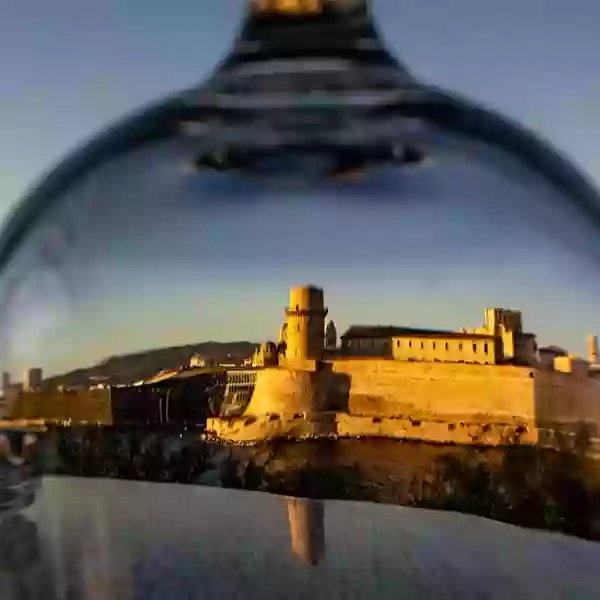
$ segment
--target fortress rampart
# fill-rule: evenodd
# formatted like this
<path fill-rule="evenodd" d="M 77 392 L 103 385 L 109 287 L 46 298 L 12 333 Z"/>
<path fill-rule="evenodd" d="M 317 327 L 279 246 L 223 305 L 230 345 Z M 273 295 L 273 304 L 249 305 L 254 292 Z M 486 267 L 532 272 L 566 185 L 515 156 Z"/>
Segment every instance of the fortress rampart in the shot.
<path fill-rule="evenodd" d="M 350 381 L 348 412 L 353 415 L 362 416 L 412 417 L 416 419 L 431 418 L 441 418 L 460 421 L 467 418 L 498 419 L 502 420 L 516 418 L 531 421 L 535 419 L 535 397 L 532 369 L 522 367 L 441 363 L 402 362 L 391 360 L 342 359 L 332 362 L 333 371 L 348 376 Z"/>
<path fill-rule="evenodd" d="M 279 437 L 298 438 L 317 436 L 380 436 L 427 440 L 442 443 L 480 443 L 487 444 L 524 443 L 552 445 L 558 440 L 557 433 L 574 434 L 584 428 L 592 438 L 597 438 L 600 421 L 600 378 L 595 377 L 588 362 L 566 356 L 539 359 L 534 334 L 523 333 L 521 312 L 507 309 L 486 309 L 484 327 L 456 332 L 384 326 L 353 326 L 343 335 L 341 348 L 335 349 L 334 329 L 329 325 L 328 341 L 324 344 L 324 317 L 327 313 L 321 289 L 308 286 L 291 290 L 286 327 L 288 346 L 293 352 L 280 356 L 279 364 L 258 372 L 255 391 L 243 416 L 236 419 L 208 419 L 208 431 L 228 441 L 250 442 Z"/>

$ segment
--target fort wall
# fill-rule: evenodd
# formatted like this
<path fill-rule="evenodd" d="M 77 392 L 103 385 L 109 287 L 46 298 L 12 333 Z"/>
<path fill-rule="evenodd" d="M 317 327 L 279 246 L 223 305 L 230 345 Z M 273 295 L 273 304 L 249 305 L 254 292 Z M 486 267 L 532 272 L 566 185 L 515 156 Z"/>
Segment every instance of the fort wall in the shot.
<path fill-rule="evenodd" d="M 314 369 L 306 370 L 297 370 L 285 368 L 268 368 L 258 372 L 254 392 L 250 402 L 245 412 L 245 416 L 279 415 L 284 416 L 305 415 L 314 415 L 330 410 L 343 410 L 347 408 L 345 401 L 348 396 L 349 385 L 347 376 L 334 374 L 328 369 L 318 370 Z"/>
<path fill-rule="evenodd" d="M 406 362 L 383 360 L 342 359 L 332 362 L 332 372 L 349 376 L 350 386 L 348 400 L 348 412 L 354 416 L 410 417 L 416 419 L 442 418 L 449 422 L 465 420 L 495 421 L 504 422 L 516 419 L 534 424 L 536 417 L 535 383 L 532 368 L 504 365 L 500 366 L 469 364 Z"/>
<path fill-rule="evenodd" d="M 572 373 L 550 372 L 522 366 L 411 362 L 377 359 L 346 358 L 332 361 L 316 371 L 292 371 L 285 369 L 266 369 L 258 374 L 255 393 L 243 418 L 221 422 L 218 418 L 209 421 L 208 429 L 217 435 L 234 440 L 245 441 L 283 437 L 297 438 L 333 435 L 345 437 L 378 436 L 425 440 L 441 443 L 467 443 L 500 444 L 516 442 L 554 444 L 557 432 L 576 433 L 584 422 L 593 426 L 588 431 L 594 439 L 598 437 L 597 425 L 600 421 L 600 381 L 577 370 Z"/>
<path fill-rule="evenodd" d="M 591 434 L 597 436 L 600 431 L 600 380 L 583 374 L 541 370 L 535 372 L 534 382 L 536 401 L 536 416 L 539 426 L 545 428 L 556 428 L 559 424 L 562 429 L 584 423 L 592 426 Z"/>
<path fill-rule="evenodd" d="M 8 417 L 12 419 L 24 419 L 31 420 L 42 419 L 46 421 L 66 421 L 70 420 L 81 423 L 95 423 L 105 425 L 112 425 L 112 412 L 110 390 L 106 389 L 93 389 L 80 391 L 64 391 L 58 390 L 30 392 L 18 392 L 8 399 L 6 412 Z"/>

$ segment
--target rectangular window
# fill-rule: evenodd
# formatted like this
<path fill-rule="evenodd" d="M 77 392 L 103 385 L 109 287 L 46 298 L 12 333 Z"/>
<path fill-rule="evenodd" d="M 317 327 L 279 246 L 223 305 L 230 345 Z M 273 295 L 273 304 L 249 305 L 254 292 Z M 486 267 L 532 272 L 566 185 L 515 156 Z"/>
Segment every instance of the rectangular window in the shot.
<path fill-rule="evenodd" d="M 486 342 L 484 345 L 484 352 L 487 356 L 488 352 L 488 345 Z"/>
<path fill-rule="evenodd" d="M 397 344 L 397 348 L 400 348 L 400 342 L 398 339 Z"/>
<path fill-rule="evenodd" d="M 463 345 L 464 344 L 460 343 L 458 344 L 458 348 L 461 352 L 462 351 Z"/>
<path fill-rule="evenodd" d="M 475 343 L 473 343 L 473 352 L 476 353 L 477 353 L 477 344 Z"/>
<path fill-rule="evenodd" d="M 448 351 L 449 347 L 449 345 L 447 341 L 445 344 L 445 350 Z"/>
<path fill-rule="evenodd" d="M 424 342 L 421 342 L 421 349 L 424 349 Z"/>
<path fill-rule="evenodd" d="M 412 348 L 412 341 L 409 341 L 408 344 L 409 348 Z"/>
<path fill-rule="evenodd" d="M 432 347 L 434 351 L 436 348 L 436 342 L 432 342 Z"/>

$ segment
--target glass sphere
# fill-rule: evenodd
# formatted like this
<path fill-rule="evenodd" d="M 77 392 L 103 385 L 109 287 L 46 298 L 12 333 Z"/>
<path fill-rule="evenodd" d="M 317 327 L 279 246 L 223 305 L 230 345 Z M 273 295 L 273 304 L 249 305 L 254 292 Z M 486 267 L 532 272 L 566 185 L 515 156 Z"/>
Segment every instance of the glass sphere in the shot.
<path fill-rule="evenodd" d="M 331 315 L 341 329 L 356 323 L 391 324 L 454 329 L 479 326 L 485 306 L 522 309 L 526 326 L 543 341 L 584 353 L 586 334 L 598 330 L 596 300 L 599 289 L 597 227 L 566 195 L 501 150 L 441 132 L 421 132 L 428 158 L 421 165 L 371 165 L 335 174 L 331 169 L 335 158 L 283 152 L 265 158 L 260 170 L 214 169 L 195 165 L 202 146 L 212 142 L 180 135 L 119 154 L 111 154 L 36 206 L 10 249 L 4 248 L 1 281 L 2 363 L 15 378 L 31 367 L 42 367 L 47 377 L 93 366 L 112 356 L 202 342 L 276 339 L 289 287 L 309 282 L 323 287 Z"/>
<path fill-rule="evenodd" d="M 203 342 L 221 342 L 218 360 L 238 364 L 251 353 L 250 346 L 278 338 L 290 287 L 311 283 L 325 289 L 325 302 L 340 334 L 356 323 L 458 331 L 481 327 L 486 306 L 521 310 L 525 332 L 535 333 L 538 345 L 555 345 L 587 358 L 587 335 L 600 330 L 596 308 L 600 288 L 598 234 L 600 209 L 595 191 L 556 153 L 498 116 L 439 91 L 421 86 L 392 59 L 373 67 L 359 61 L 350 69 L 314 64 L 316 49 L 308 44 L 306 64 L 296 56 L 285 64 L 286 73 L 267 68 L 267 54 L 247 64 L 238 57 L 257 41 L 248 38 L 203 86 L 179 94 L 121 123 L 66 160 L 33 191 L 8 222 L 0 246 L 0 361 L 13 381 L 33 367 L 48 385 L 130 384 L 184 364 Z M 159 352 L 147 361 L 147 351 L 164 349 L 162 365 Z"/>

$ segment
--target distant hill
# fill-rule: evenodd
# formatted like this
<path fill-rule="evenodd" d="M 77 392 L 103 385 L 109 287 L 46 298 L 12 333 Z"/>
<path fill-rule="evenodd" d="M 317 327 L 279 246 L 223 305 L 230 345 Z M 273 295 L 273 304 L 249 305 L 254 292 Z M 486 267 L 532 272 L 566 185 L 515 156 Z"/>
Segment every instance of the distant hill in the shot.
<path fill-rule="evenodd" d="M 241 364 L 245 358 L 250 357 L 259 344 L 246 341 L 230 342 L 224 343 L 209 341 L 206 342 L 176 347 L 155 349 L 121 356 L 113 356 L 90 368 L 77 370 L 49 378 L 44 381 L 45 385 L 52 387 L 63 385 L 69 387 L 85 385 L 99 381 L 112 384 L 125 384 L 148 378 L 163 370 L 175 369 L 189 364 L 190 356 L 198 355 L 218 363 L 232 363 Z"/>

